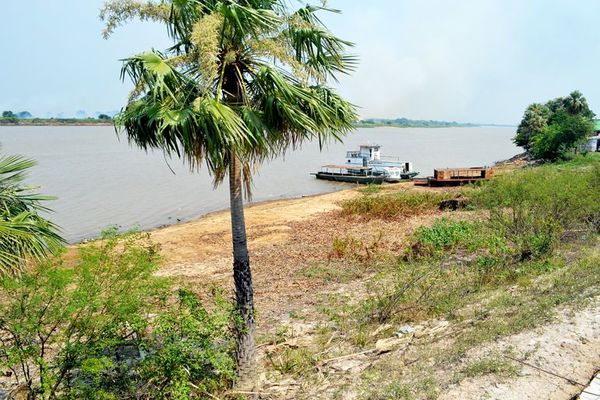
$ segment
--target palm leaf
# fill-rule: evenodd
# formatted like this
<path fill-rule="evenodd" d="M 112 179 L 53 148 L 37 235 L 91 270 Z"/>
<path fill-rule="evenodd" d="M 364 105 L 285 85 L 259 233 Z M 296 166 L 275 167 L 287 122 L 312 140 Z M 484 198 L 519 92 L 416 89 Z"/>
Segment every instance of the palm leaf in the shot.
<path fill-rule="evenodd" d="M 19 273 L 29 260 L 39 260 L 51 254 L 59 252 L 65 241 L 58 235 L 58 228 L 52 223 L 41 217 L 38 213 L 42 211 L 50 211 L 41 203 L 53 198 L 32 192 L 36 187 L 23 185 L 26 175 L 26 170 L 34 166 L 35 162 L 20 156 L 8 156 L 0 158 L 0 274 Z"/>

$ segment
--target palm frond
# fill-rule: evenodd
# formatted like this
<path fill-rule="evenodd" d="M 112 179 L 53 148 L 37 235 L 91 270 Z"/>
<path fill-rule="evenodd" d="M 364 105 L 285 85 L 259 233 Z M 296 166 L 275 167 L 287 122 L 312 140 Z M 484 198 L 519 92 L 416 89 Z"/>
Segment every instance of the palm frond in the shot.
<path fill-rule="evenodd" d="M 251 174 L 254 167 L 264 160 L 296 147 L 306 140 L 317 139 L 322 147 L 328 140 L 338 140 L 350 130 L 356 118 L 355 107 L 326 86 L 327 80 L 352 69 L 356 60 L 345 52 L 352 44 L 331 34 L 317 16 L 317 12 L 338 12 L 329 8 L 308 6 L 292 12 L 285 0 L 163 0 L 171 6 L 167 26 L 175 44 L 164 52 L 153 51 L 137 55 L 124 60 L 121 77 L 130 77 L 135 89 L 129 103 L 116 118 L 116 122 L 126 133 L 129 141 L 144 149 L 157 148 L 187 160 L 193 169 L 205 163 L 218 185 L 226 174 L 233 154 L 244 163 L 244 175 Z M 215 35 L 219 39 L 203 37 L 204 33 Z"/>
<path fill-rule="evenodd" d="M 307 6 L 298 10 L 291 17 L 287 34 L 295 53 L 296 59 L 319 73 L 323 77 L 336 79 L 336 73 L 346 74 L 354 70 L 358 61 L 357 57 L 346 54 L 346 49 L 353 46 L 352 42 L 346 41 L 335 36 L 327 29 L 316 15 L 318 11 L 336 12 L 340 11 L 323 7 Z"/>
<path fill-rule="evenodd" d="M 43 196 L 32 191 L 38 187 L 23 185 L 26 175 L 26 170 L 34 166 L 35 162 L 21 156 L 6 156 L 0 158 L 0 274 L 19 273 L 29 260 L 39 260 L 49 255 L 58 252 L 62 247 L 65 241 L 58 235 L 58 227 L 42 217 L 37 213 L 51 211 L 41 203 L 53 197 Z"/>

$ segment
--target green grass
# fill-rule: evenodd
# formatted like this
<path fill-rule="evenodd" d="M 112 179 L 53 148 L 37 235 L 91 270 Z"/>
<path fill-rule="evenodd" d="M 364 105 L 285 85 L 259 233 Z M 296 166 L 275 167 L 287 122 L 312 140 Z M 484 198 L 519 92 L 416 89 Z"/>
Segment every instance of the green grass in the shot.
<path fill-rule="evenodd" d="M 454 221 L 443 218 L 438 220 L 430 227 L 421 227 L 417 229 L 414 235 L 416 240 L 422 244 L 441 249 L 450 249 L 458 244 L 471 242 L 478 229 L 480 224 L 466 221 Z"/>
<path fill-rule="evenodd" d="M 507 359 L 500 356 L 496 356 L 494 357 L 486 357 L 471 362 L 461 370 L 461 374 L 466 377 L 470 378 L 487 375 L 495 375 L 505 377 L 512 377 L 517 375 L 519 368 Z"/>
<path fill-rule="evenodd" d="M 266 354 L 272 368 L 282 374 L 298 376 L 305 375 L 315 368 L 315 360 L 311 352 L 306 348 L 297 348 L 287 347 L 278 352 L 270 354 Z"/>
<path fill-rule="evenodd" d="M 558 167 L 575 168 L 587 167 L 595 163 L 600 163 L 600 152 L 589 152 L 591 153 L 579 154 L 571 159 L 553 164 Z"/>

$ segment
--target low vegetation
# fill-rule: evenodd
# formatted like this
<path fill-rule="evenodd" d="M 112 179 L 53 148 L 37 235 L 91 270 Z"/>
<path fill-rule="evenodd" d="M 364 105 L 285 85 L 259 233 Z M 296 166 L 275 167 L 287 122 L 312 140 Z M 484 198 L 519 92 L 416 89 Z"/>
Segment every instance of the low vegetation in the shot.
<path fill-rule="evenodd" d="M 440 202 L 453 198 L 456 194 L 445 192 L 422 191 L 424 192 L 407 192 L 385 193 L 379 195 L 365 196 L 345 201 L 341 206 L 343 215 L 369 218 L 392 219 L 430 212 L 439 208 Z M 376 190 L 368 188 L 366 194 L 377 194 Z"/>
<path fill-rule="evenodd" d="M 167 281 L 152 276 L 159 264 L 158 250 L 148 239 L 148 235 L 131 234 L 121 238 L 109 232 L 101 242 L 83 247 L 76 265 L 67 268 L 60 260 L 51 260 L 19 278 L 5 277 L 0 282 L 3 294 L 0 298 L 0 364 L 16 384 L 11 395 L 16 397 L 19 393 L 30 399 L 168 399 L 201 398 L 226 389 L 234 379 L 233 339 L 230 328 L 233 307 L 217 293 L 210 310 L 205 309 L 194 294 L 184 289 L 172 292 Z"/>
<path fill-rule="evenodd" d="M 490 213 L 489 224 L 500 236 L 509 238 L 522 260 L 549 255 L 561 239 L 571 236 L 576 236 L 589 231 L 599 231 L 600 203 L 600 163 L 593 163 L 585 168 L 546 166 L 506 175 L 489 183 L 485 188 L 474 195 L 476 203 Z"/>
<path fill-rule="evenodd" d="M 477 357 L 469 356 L 471 351 L 499 339 L 552 321 L 557 306 L 575 307 L 591 297 L 600 295 L 600 261 L 598 220 L 600 216 L 600 158 L 586 155 L 568 162 L 527 169 L 500 176 L 485 185 L 461 189 L 462 195 L 468 196 L 472 208 L 457 212 L 439 212 L 439 202 L 454 197 L 456 193 L 430 192 L 407 192 L 391 193 L 387 190 L 362 189 L 362 196 L 342 204 L 342 215 L 390 222 L 424 213 L 441 213 L 432 223 L 419 227 L 411 234 L 403 251 L 390 255 L 383 246 L 368 246 L 379 242 L 374 231 L 372 241 L 350 237 L 333 239 L 332 255 L 348 262 L 356 276 L 341 272 L 334 266 L 321 265 L 310 273 L 317 275 L 327 272 L 328 281 L 342 283 L 364 278 L 367 271 L 366 289 L 355 293 L 330 293 L 322 299 L 321 310 L 328 322 L 320 326 L 313 345 L 296 347 L 287 352 L 279 352 L 279 365 L 298 365 L 291 373 L 278 366 L 278 372 L 306 382 L 319 381 L 318 371 L 331 359 L 360 360 L 361 354 L 378 354 L 389 342 L 395 347 L 369 359 L 369 368 L 360 374 L 363 383 L 351 385 L 351 391 L 363 399 L 437 399 L 445 386 L 470 378 L 491 374 L 504 379 L 515 376 L 520 367 L 512 354 L 489 354 Z M 337 394 L 342 397 L 348 388 L 342 387 Z"/>

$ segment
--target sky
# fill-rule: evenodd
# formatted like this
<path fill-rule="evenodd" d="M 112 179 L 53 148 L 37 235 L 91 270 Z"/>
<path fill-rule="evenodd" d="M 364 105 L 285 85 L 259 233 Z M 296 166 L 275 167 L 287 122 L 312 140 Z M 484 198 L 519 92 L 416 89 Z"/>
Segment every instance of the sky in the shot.
<path fill-rule="evenodd" d="M 595 112 L 600 115 L 600 28 L 597 23 L 600 12 L 599 0 L 331 0 L 328 6 L 342 10 L 340 15 L 323 15 L 323 19 L 336 35 L 356 43 L 351 52 L 360 58 L 359 68 L 350 76 L 345 76 L 335 85 L 341 94 L 357 105 L 362 118 L 395 118 L 400 117 L 486 123 L 518 124 L 527 104 L 566 95 L 576 89 L 583 92 Z M 0 0 L 0 110 L 29 111 L 39 117 L 61 114 L 67 117 L 82 109 L 89 114 L 119 110 L 125 103 L 131 84 L 120 80 L 120 59 L 152 48 L 164 49 L 170 44 L 163 26 L 145 22 L 133 22 L 117 30 L 108 41 L 100 36 L 104 24 L 97 18 L 104 0 L 31 0 L 24 2 Z"/>

